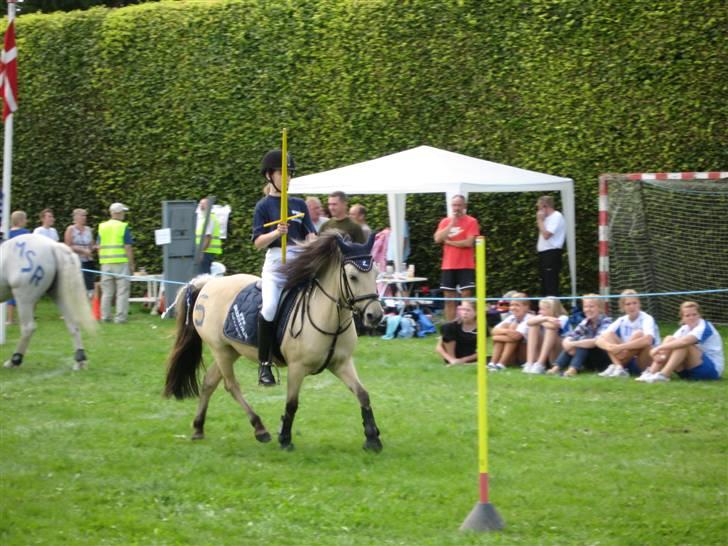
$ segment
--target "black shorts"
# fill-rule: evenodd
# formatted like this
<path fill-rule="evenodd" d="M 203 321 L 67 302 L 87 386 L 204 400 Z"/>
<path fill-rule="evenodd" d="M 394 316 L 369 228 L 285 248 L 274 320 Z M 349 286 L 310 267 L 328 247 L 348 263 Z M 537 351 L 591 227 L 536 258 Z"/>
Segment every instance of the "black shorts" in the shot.
<path fill-rule="evenodd" d="M 475 286 L 475 278 L 473 269 L 454 269 L 452 270 L 443 270 L 441 278 L 441 290 L 454 291 L 461 291 L 467 289 L 472 290 Z"/>
<path fill-rule="evenodd" d="M 94 286 L 97 274 L 89 270 L 98 270 L 98 267 L 95 261 L 90 261 L 82 262 L 81 267 L 86 271 L 82 271 L 86 290 L 90 291 L 94 290 Z"/>

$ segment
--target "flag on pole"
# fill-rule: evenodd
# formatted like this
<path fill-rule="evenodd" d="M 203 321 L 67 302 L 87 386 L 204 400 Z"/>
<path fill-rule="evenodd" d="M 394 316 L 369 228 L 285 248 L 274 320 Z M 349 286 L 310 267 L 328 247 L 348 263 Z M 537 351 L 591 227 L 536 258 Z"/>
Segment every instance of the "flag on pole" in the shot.
<path fill-rule="evenodd" d="M 11 20 L 6 31 L 4 39 L 4 46 L 0 63 L 0 89 L 2 90 L 3 110 L 3 123 L 8 115 L 17 111 L 17 52 L 15 40 L 14 20 Z"/>

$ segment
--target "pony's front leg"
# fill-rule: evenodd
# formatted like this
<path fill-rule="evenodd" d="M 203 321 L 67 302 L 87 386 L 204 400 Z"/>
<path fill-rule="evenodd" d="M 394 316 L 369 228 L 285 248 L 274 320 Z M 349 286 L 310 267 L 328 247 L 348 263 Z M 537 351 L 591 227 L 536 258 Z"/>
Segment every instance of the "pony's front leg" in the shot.
<path fill-rule="evenodd" d="M 20 339 L 16 347 L 16 351 L 9 360 L 4 363 L 4 368 L 13 368 L 18 367 L 22 364 L 23 358 L 33 334 L 37 327 L 34 317 L 34 304 L 17 300 L 18 321 L 20 325 L 21 335 Z"/>
<path fill-rule="evenodd" d="M 281 418 L 281 423 L 278 438 L 281 449 L 290 450 L 294 448 L 292 441 L 292 426 L 298 406 L 298 401 L 300 390 L 305 374 L 301 366 L 290 362 L 288 366 L 287 383 L 287 397 L 284 415 Z"/>
<path fill-rule="evenodd" d="M 375 420 L 368 393 L 361 383 L 359 379 L 352 359 L 350 358 L 343 364 L 335 368 L 332 372 L 347 385 L 347 386 L 356 396 L 360 404 L 364 430 L 366 440 L 362 449 L 379 453 L 383 447 L 382 443 L 379 437 L 380 433 Z"/>

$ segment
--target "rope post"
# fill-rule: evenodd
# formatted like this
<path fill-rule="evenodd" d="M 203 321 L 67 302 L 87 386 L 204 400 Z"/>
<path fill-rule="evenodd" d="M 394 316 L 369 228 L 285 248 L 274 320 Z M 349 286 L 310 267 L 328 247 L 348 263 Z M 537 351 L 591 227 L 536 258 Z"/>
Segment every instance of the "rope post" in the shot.
<path fill-rule="evenodd" d="M 288 173 L 287 130 L 285 127 L 282 131 L 281 168 L 282 179 L 281 186 L 281 201 L 280 205 L 281 221 L 287 223 L 288 213 Z M 284 265 L 286 262 L 287 240 L 287 234 L 283 234 L 281 238 L 281 261 Z"/>
<path fill-rule="evenodd" d="M 479 500 L 462 524 L 460 530 L 486 531 L 501 530 L 504 526 L 504 522 L 489 500 L 488 460 L 487 382 L 486 357 L 487 346 L 486 341 L 487 324 L 486 317 L 486 252 L 485 237 L 476 237 L 475 245 L 476 255 L 476 291 L 477 313 L 477 370 L 478 392 L 478 436 L 479 458 Z"/>

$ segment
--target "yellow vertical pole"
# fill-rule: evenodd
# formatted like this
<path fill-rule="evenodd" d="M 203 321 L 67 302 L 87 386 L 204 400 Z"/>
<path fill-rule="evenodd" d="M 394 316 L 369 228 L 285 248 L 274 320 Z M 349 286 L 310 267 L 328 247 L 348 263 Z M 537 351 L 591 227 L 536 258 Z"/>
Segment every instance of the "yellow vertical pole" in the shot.
<path fill-rule="evenodd" d="M 461 526 L 460 530 L 485 531 L 501 530 L 504 526 L 504 522 L 493 505 L 489 501 L 488 454 L 487 376 L 486 359 L 487 326 L 486 277 L 486 252 L 485 237 L 476 237 L 475 245 L 476 255 L 476 289 L 477 311 L 477 371 L 478 393 L 478 443 L 479 475 L 479 500 L 469 514 Z"/>
<path fill-rule="evenodd" d="M 281 163 L 282 182 L 281 183 L 281 201 L 280 206 L 281 222 L 287 222 L 288 212 L 288 164 L 287 159 L 288 155 L 287 148 L 287 130 L 285 127 L 282 132 Z M 287 235 L 283 234 L 281 238 L 281 257 L 282 263 L 286 264 Z"/>
<path fill-rule="evenodd" d="M 487 311 L 486 294 L 486 251 L 485 238 L 481 236 L 476 238 L 476 289 L 477 311 L 477 370 L 478 392 L 479 468 L 480 476 L 480 501 L 488 504 L 488 430 L 487 407 L 487 370 L 486 366 L 487 342 L 487 322 L 486 315 Z"/>

